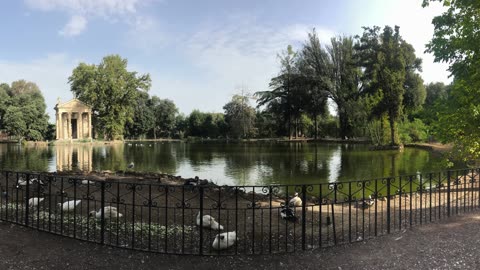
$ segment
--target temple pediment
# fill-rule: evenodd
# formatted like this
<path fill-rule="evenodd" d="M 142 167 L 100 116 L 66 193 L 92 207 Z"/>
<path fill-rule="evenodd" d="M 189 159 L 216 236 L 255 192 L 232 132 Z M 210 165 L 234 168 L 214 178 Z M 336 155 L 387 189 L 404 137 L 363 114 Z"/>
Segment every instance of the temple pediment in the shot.
<path fill-rule="evenodd" d="M 63 103 L 57 103 L 57 105 L 55 107 L 56 110 L 75 111 L 85 111 L 83 112 L 91 111 L 91 106 L 88 105 L 84 103 L 78 99 L 75 98 Z"/>

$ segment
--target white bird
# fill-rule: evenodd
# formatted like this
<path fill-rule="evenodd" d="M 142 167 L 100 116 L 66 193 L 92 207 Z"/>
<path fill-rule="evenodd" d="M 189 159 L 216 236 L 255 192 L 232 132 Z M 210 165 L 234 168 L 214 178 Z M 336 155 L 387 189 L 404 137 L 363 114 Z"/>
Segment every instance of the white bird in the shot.
<path fill-rule="evenodd" d="M 96 183 L 93 181 L 84 179 L 84 180 L 81 181 L 81 184 L 86 185 L 92 184 Z"/>
<path fill-rule="evenodd" d="M 294 197 L 289 201 L 289 205 L 292 206 L 298 207 L 302 206 L 302 201 L 300 197 L 299 197 L 297 192 L 295 192 Z"/>
<path fill-rule="evenodd" d="M 128 166 L 127 168 L 129 169 L 133 169 L 134 167 L 134 162 L 131 162 Z"/>
<path fill-rule="evenodd" d="M 233 232 L 226 232 L 218 234 L 216 236 L 213 242 L 212 247 L 213 249 L 218 250 L 223 250 L 228 248 L 234 245 L 237 240 L 236 231 L 231 231 Z"/>
<path fill-rule="evenodd" d="M 81 200 L 72 200 L 62 203 L 58 203 L 58 207 L 59 205 L 62 209 L 62 210 L 67 212 L 70 211 L 72 211 L 76 208 L 74 207 L 80 204 Z"/>
<path fill-rule="evenodd" d="M 103 208 L 104 212 L 104 218 L 108 219 L 111 218 L 119 218 L 123 216 L 122 214 L 118 212 L 117 208 L 112 206 L 106 206 Z M 98 219 L 101 219 L 102 215 L 102 209 L 97 210 L 99 211 L 91 211 L 89 214 L 89 216 L 94 216 Z"/>
<path fill-rule="evenodd" d="M 27 184 L 27 181 L 20 177 L 17 181 L 17 183 L 16 187 L 18 188 L 20 186 L 26 186 Z M 44 185 L 44 182 L 41 180 L 36 179 L 38 178 L 33 178 L 29 180 L 28 183 L 31 185 L 36 182 L 37 182 L 41 185 Z"/>
<path fill-rule="evenodd" d="M 35 207 L 46 198 L 42 198 L 34 197 L 28 200 L 28 203 L 29 207 Z"/>
<path fill-rule="evenodd" d="M 203 227 L 206 227 L 215 230 L 223 230 L 223 226 L 218 223 L 212 216 L 208 215 L 204 215 L 202 218 L 203 222 Z M 196 222 L 197 226 L 200 226 L 200 211 L 197 215 Z"/>
<path fill-rule="evenodd" d="M 20 186 L 25 186 L 27 185 L 27 181 L 22 178 L 19 178 L 17 182 L 17 187 Z"/>

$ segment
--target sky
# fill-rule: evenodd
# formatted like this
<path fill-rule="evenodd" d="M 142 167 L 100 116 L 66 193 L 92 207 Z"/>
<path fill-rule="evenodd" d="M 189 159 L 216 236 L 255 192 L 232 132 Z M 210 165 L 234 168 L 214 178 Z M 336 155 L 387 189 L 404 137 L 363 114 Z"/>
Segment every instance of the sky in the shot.
<path fill-rule="evenodd" d="M 74 98 L 67 80 L 78 63 L 99 64 L 104 55 L 117 54 L 128 60 L 128 69 L 142 74 L 149 73 L 152 80 L 151 95 L 173 100 L 180 112 L 188 114 L 195 109 L 207 112 L 223 112 L 222 108 L 235 94 L 269 90 L 268 85 L 271 78 L 278 74 L 280 66 L 277 55 L 290 44 L 296 49 L 300 49 L 307 37 L 307 33 L 315 28 L 322 43 L 327 44 L 331 37 L 338 35 L 359 35 L 363 33 L 362 26 L 400 26 L 400 33 L 405 40 L 414 46 L 417 56 L 423 59 L 422 77 L 426 83 L 439 81 L 447 83 L 451 81 L 446 64 L 433 62 L 433 56 L 425 53 L 425 45 L 431 38 L 433 33 L 432 18 L 442 12 L 443 8 L 439 4 L 424 8 L 420 7 L 422 0 L 309 0 L 296 1 L 276 0 L 249 0 L 235 1 L 213 0 L 35 0 L 0 0 L 0 31 L 2 38 L 0 45 L 0 82 L 10 83 L 16 80 L 23 79 L 37 83 L 44 95 L 51 123 L 55 121 L 53 108 L 59 97 L 63 102 Z"/>

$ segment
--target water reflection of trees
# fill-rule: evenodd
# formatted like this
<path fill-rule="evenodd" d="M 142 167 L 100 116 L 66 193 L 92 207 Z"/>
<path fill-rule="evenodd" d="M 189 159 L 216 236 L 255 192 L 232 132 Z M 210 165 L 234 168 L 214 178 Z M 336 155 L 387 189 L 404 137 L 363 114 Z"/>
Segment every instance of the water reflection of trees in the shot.
<path fill-rule="evenodd" d="M 49 171 L 49 162 L 53 157 L 53 152 L 51 148 L 46 145 L 25 146 L 17 144 L 0 144 L 0 168 L 5 170 L 24 171 Z"/>

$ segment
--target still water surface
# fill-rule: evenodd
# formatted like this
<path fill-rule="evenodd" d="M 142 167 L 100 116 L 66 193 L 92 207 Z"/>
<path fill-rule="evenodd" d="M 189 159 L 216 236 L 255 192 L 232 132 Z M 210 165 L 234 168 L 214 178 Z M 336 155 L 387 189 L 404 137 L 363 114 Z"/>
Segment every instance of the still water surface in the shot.
<path fill-rule="evenodd" d="M 441 170 L 440 163 L 441 157 L 434 153 L 422 149 L 406 148 L 403 152 L 395 151 L 369 151 L 368 145 L 350 144 L 303 143 L 211 143 L 159 142 L 133 142 L 124 144 L 106 145 L 92 145 L 88 144 L 45 146 L 24 146 L 16 144 L 0 144 L 0 169 L 20 171 L 50 171 L 81 170 L 85 171 L 98 170 L 124 170 L 131 161 L 135 163 L 135 171 L 163 172 L 188 178 L 198 176 L 203 179 L 208 179 L 218 184 L 245 185 L 315 183 L 369 179 L 387 176 L 411 174 Z"/>

